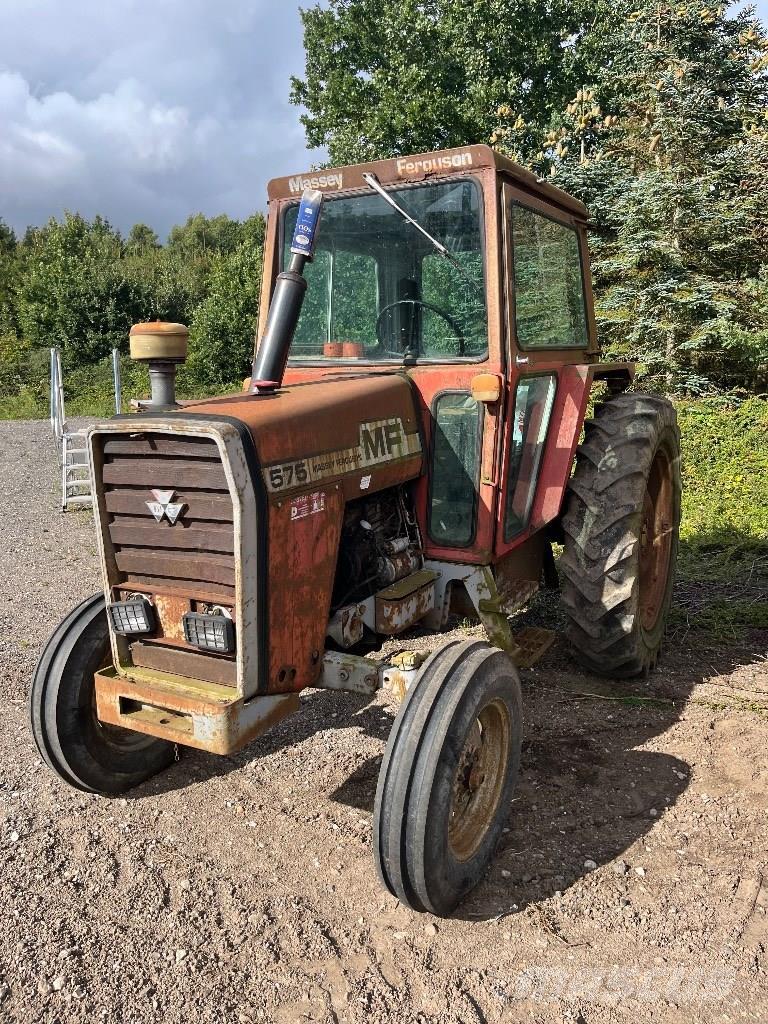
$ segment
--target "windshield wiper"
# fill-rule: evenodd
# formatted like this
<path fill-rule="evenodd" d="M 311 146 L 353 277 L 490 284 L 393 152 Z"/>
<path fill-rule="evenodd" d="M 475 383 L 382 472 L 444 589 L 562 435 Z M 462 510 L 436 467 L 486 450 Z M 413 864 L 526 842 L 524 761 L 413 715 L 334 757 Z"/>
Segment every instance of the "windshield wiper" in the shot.
<path fill-rule="evenodd" d="M 482 289 L 445 245 L 428 232 L 423 226 L 395 201 L 389 193 L 385 190 L 376 176 L 369 172 L 363 172 L 362 177 L 371 188 L 384 199 L 387 204 L 425 237 L 442 256 L 452 263 L 464 278 L 478 294 L 483 295 Z"/>

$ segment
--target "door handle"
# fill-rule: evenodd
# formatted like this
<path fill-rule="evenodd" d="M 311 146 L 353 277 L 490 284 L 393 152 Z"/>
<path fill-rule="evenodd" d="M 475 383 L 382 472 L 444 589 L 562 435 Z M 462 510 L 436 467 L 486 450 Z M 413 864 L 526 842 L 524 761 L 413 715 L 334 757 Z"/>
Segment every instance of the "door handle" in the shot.
<path fill-rule="evenodd" d="M 529 364 L 529 356 L 524 356 L 516 355 L 515 360 L 516 366 L 519 367 Z"/>

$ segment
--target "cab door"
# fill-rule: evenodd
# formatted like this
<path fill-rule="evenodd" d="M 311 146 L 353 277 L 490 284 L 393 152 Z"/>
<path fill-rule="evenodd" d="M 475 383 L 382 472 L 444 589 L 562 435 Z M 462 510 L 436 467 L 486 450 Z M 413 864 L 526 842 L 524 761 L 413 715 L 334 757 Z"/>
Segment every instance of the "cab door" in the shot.
<path fill-rule="evenodd" d="M 562 493 L 569 476 L 572 452 L 578 438 L 588 386 L 588 368 L 595 346 L 591 291 L 586 273 L 586 224 L 571 213 L 506 182 L 502 191 L 505 236 L 509 355 L 509 371 L 503 434 L 495 555 L 501 557 L 558 514 Z"/>

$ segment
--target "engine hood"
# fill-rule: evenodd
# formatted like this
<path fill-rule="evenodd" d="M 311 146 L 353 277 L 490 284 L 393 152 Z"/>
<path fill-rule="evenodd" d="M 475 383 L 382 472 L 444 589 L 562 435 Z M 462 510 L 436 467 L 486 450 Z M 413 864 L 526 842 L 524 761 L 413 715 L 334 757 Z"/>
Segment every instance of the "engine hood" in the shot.
<path fill-rule="evenodd" d="M 417 477 L 422 471 L 423 445 L 414 389 L 406 375 L 400 373 L 384 374 L 379 373 L 288 385 L 273 394 L 260 395 L 240 394 L 185 404 L 177 415 L 235 418 L 247 427 L 253 439 L 267 491 L 272 498 L 305 491 L 310 486 L 341 482 L 347 499 Z"/>

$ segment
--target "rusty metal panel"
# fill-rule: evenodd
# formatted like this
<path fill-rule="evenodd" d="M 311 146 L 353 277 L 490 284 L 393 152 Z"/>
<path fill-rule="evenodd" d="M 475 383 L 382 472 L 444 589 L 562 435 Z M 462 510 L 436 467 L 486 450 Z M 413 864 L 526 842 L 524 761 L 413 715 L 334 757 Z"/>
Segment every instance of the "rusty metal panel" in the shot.
<path fill-rule="evenodd" d="M 180 438 L 172 435 L 152 434 L 140 434 L 135 436 L 113 436 L 105 439 L 103 450 L 105 456 L 120 455 L 136 455 L 145 457 L 154 455 L 173 456 L 184 458 L 207 458 L 216 461 L 219 453 L 208 438 Z"/>
<path fill-rule="evenodd" d="M 327 490 L 310 492 L 316 496 L 314 501 L 306 501 L 302 495 L 279 501 L 270 507 L 269 548 L 271 555 L 271 571 L 269 587 L 270 692 L 285 692 L 313 685 L 320 673 L 344 509 L 344 495 L 338 486 Z"/>
<path fill-rule="evenodd" d="M 261 683 L 260 660 L 265 649 L 260 629 L 261 601 L 255 569 L 260 537 L 267 527 L 253 487 L 253 475 L 242 430 L 225 420 L 187 418 L 182 411 L 163 417 L 134 417 L 97 424 L 88 431 L 89 460 L 95 485 L 95 512 L 105 594 L 109 600 L 114 589 L 134 589 L 150 595 L 167 594 L 203 602 L 220 603 L 233 609 L 238 641 L 236 656 L 236 682 L 238 694 L 246 698 L 255 694 Z M 193 577 L 194 566 L 183 566 L 184 549 L 160 551 L 161 557 L 174 559 L 173 568 L 182 574 L 174 577 L 163 576 L 159 565 L 140 565 L 140 553 L 154 550 L 136 546 L 127 550 L 135 561 L 128 573 L 118 568 L 118 549 L 110 538 L 109 525 L 122 515 L 145 516 L 150 510 L 141 508 L 152 497 L 152 482 L 141 476 L 136 486 L 102 484 L 104 467 L 118 461 L 145 462 L 143 454 L 104 454 L 103 447 L 111 442 L 131 442 L 144 438 L 153 443 L 163 438 L 171 444 L 189 445 L 189 455 L 184 455 L 181 464 L 199 462 L 220 464 L 226 485 L 217 491 L 187 488 L 184 480 L 177 481 L 174 502 L 188 504 L 174 528 L 183 530 L 188 522 L 194 526 L 208 514 L 213 524 L 232 522 L 235 556 L 224 553 L 213 557 L 222 569 L 221 559 L 228 559 L 233 571 L 227 584 Z M 133 671 L 127 638 L 111 633 L 113 660 L 121 671 Z M 157 456 L 159 461 L 178 461 L 170 451 Z M 202 495 L 203 505 L 191 506 Z M 135 668 L 138 673 L 153 670 Z"/>
<path fill-rule="evenodd" d="M 176 646 L 167 641 L 154 641 L 150 640 L 135 641 L 130 648 L 132 659 L 135 666 L 152 669 L 162 672 L 229 686 L 236 686 L 236 663 L 234 659 L 203 653 L 185 644 Z"/>
<path fill-rule="evenodd" d="M 175 594 L 189 598 L 193 596 L 197 602 L 218 603 L 230 607 L 236 602 L 236 587 L 213 584 L 209 582 L 198 582 L 178 580 L 172 581 L 139 573 L 132 572 L 128 574 L 124 583 L 120 585 L 120 589 L 145 593 L 150 596 L 160 593 Z"/>
<path fill-rule="evenodd" d="M 496 158 L 490 147 L 483 145 L 471 145 L 455 149 L 327 169 L 273 179 L 268 184 L 269 199 L 298 199 L 305 187 L 334 193 L 351 189 L 364 189 L 368 187 L 363 175 L 368 172 L 374 173 L 383 184 L 391 184 L 418 181 L 437 176 L 455 175 L 495 166 Z"/>
<path fill-rule="evenodd" d="M 422 570 L 398 581 L 375 595 L 375 619 L 377 632 L 386 635 L 397 635 L 423 618 L 434 607 L 436 573 L 430 570 Z"/>
<path fill-rule="evenodd" d="M 109 527 L 110 535 L 114 544 L 126 546 L 196 550 L 231 554 L 234 550 L 234 538 L 231 525 L 217 525 L 201 522 L 191 523 L 182 529 L 176 529 L 166 521 L 158 523 L 152 518 L 132 518 L 124 517 L 111 523 Z"/>
<path fill-rule="evenodd" d="M 167 551 L 130 547 L 120 547 L 116 552 L 115 556 L 118 569 L 127 574 L 135 573 L 153 576 L 168 580 L 187 581 L 193 592 L 196 585 L 212 583 L 234 586 L 235 580 L 235 570 L 233 557 L 223 554 L 207 554 L 196 552 Z"/>
<path fill-rule="evenodd" d="M 319 380 L 309 387 L 299 385 L 287 387 L 268 397 L 238 394 L 221 399 L 190 404 L 187 408 L 195 414 L 224 415 L 239 418 L 252 432 L 262 466 L 265 486 L 272 496 L 306 492 L 311 482 L 315 490 L 346 478 L 353 480 L 358 492 L 364 476 L 370 478 L 364 488 L 369 494 L 380 488 L 378 475 L 380 470 L 396 468 L 399 482 L 419 476 L 422 463 L 419 420 L 413 391 L 406 377 L 402 373 L 370 374 L 358 372 L 354 375 L 338 376 L 331 380 Z"/>
<path fill-rule="evenodd" d="M 191 610 L 191 600 L 187 597 L 165 594 L 155 594 L 153 601 L 162 636 L 180 641 L 184 641 L 183 616 Z"/>
<path fill-rule="evenodd" d="M 220 462 L 194 462 L 186 460 L 157 459 L 143 457 L 136 459 L 105 462 L 102 479 L 105 484 L 121 484 L 162 488 L 175 488 L 181 480 L 185 487 L 214 489 L 219 488 L 225 489 L 227 485 L 223 468 Z"/>
<path fill-rule="evenodd" d="M 197 681 L 172 679 L 155 682 L 123 675 L 110 668 L 95 674 L 96 705 L 97 717 L 102 722 L 218 754 L 230 754 L 240 749 L 298 708 L 300 704 L 297 694 L 286 694 L 255 697 L 247 701 L 238 698 L 232 699 L 232 691 Z"/>
<path fill-rule="evenodd" d="M 208 491 L 193 491 L 181 486 L 176 489 L 176 500 L 186 506 L 184 518 L 232 523 L 233 519 L 232 503 L 229 496 Z M 113 515 L 121 514 L 152 518 L 146 503 L 148 497 L 143 489 L 131 490 L 107 490 L 104 495 L 105 510 Z"/>

